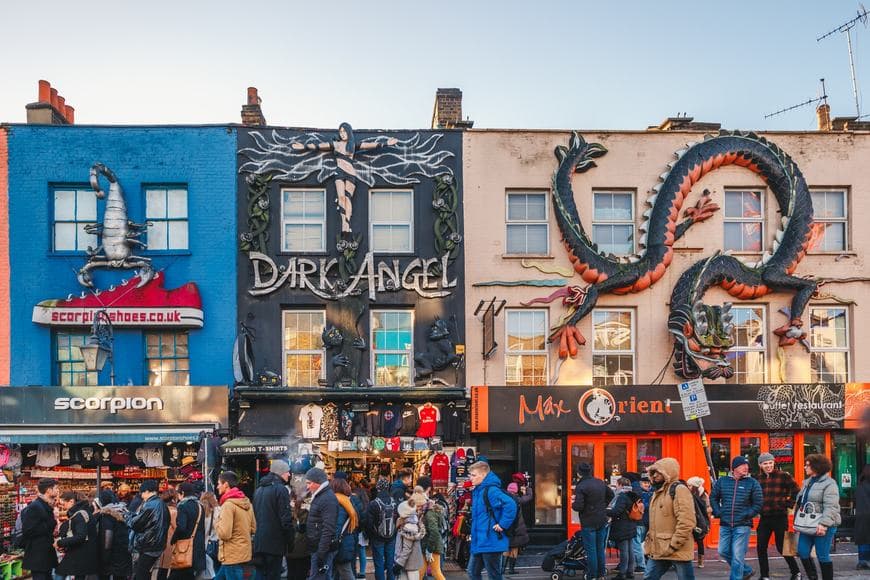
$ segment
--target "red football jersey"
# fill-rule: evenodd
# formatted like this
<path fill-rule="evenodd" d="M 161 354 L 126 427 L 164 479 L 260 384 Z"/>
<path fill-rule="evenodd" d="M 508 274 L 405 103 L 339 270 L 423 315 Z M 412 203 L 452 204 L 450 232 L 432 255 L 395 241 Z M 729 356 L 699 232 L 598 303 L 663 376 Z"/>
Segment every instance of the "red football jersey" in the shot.
<path fill-rule="evenodd" d="M 449 481 L 450 469 L 450 461 L 447 455 L 441 451 L 435 454 L 432 460 L 431 467 L 431 476 L 434 486 L 445 487 Z"/>
<path fill-rule="evenodd" d="M 435 436 L 437 424 L 440 419 L 440 413 L 437 407 L 433 405 L 425 406 L 424 404 L 419 410 L 420 425 L 416 434 L 417 437 L 429 438 Z"/>

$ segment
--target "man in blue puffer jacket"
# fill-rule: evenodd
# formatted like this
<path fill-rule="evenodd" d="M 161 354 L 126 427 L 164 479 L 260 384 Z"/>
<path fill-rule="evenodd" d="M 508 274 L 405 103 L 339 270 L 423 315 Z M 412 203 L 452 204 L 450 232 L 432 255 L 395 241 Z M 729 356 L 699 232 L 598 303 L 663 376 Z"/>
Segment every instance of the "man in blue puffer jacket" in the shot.
<path fill-rule="evenodd" d="M 469 467 L 469 476 L 473 486 L 471 513 L 471 556 L 468 566 L 468 573 L 471 580 L 480 580 L 484 566 L 490 580 L 502 580 L 501 555 L 509 549 L 509 538 L 504 531 L 512 525 L 517 514 L 517 503 L 501 489 L 501 481 L 490 469 L 489 464 L 480 461 Z"/>
<path fill-rule="evenodd" d="M 710 498 L 713 515 L 720 519 L 719 554 L 731 567 L 730 580 L 740 580 L 750 578 L 754 572 L 745 562 L 752 525 L 752 520 L 760 514 L 763 504 L 763 494 L 760 484 L 749 475 L 749 460 L 743 456 L 736 456 L 732 462 L 732 474 L 718 479 L 713 488 Z"/>

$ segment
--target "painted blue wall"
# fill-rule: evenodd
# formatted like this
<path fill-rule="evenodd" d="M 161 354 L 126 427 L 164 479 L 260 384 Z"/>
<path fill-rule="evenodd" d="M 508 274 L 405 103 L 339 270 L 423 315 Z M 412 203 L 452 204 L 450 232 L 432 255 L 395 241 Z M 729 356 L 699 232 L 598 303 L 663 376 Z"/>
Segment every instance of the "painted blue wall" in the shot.
<path fill-rule="evenodd" d="M 145 221 L 144 185 L 186 183 L 188 191 L 189 251 L 167 255 L 145 251 L 142 255 L 153 257 L 155 269 L 164 271 L 164 285 L 169 290 L 190 281 L 196 282 L 201 293 L 205 322 L 203 328 L 189 330 L 191 385 L 232 385 L 231 350 L 236 331 L 236 133 L 231 127 L 96 127 L 15 125 L 9 128 L 9 197 L 11 294 L 11 385 L 49 385 L 56 381 L 53 371 L 52 330 L 31 322 L 32 308 L 41 300 L 80 294 L 84 289 L 76 280 L 75 271 L 85 263 L 86 256 L 57 255 L 52 251 L 53 185 L 88 184 L 90 166 L 100 161 L 115 172 L 124 190 L 130 220 Z M 115 329 L 116 384 L 147 384 L 143 331 Z M 103 289 L 133 275 L 131 270 L 113 271 L 95 270 L 96 287 Z M 101 220 L 106 201 L 98 200 L 98 216 Z M 107 367 L 101 376 L 100 384 L 109 384 Z"/>

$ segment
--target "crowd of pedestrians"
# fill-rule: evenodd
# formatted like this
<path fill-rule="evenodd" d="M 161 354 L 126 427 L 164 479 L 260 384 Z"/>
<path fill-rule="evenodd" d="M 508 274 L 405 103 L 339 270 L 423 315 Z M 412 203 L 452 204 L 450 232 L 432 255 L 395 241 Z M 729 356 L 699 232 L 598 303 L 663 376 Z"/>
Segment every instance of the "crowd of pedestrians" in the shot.
<path fill-rule="evenodd" d="M 376 580 L 445 580 L 442 569 L 451 523 L 447 498 L 434 490 L 429 476 L 419 477 L 415 486 L 410 472 L 351 485 L 345 473 L 312 468 L 304 476 L 304 489 L 291 487 L 289 463 L 275 459 L 249 499 L 239 487 L 239 477 L 230 470 L 219 474 L 214 495 L 189 481 L 161 491 L 156 480 L 143 481 L 136 495 L 125 489 L 103 489 L 93 499 L 71 490 L 61 491 L 55 479 L 40 479 L 37 496 L 20 514 L 24 564 L 35 580 L 53 580 L 58 577 L 151 580 L 243 580 L 245 565 L 255 568 L 257 580 L 353 580 L 366 578 L 368 547 Z M 682 479 L 677 459 L 663 457 L 641 474 L 623 474 L 613 486 L 593 476 L 592 465 L 580 463 L 571 506 L 580 519 L 586 580 L 607 578 L 606 547 L 615 546 L 620 556 L 613 580 L 633 579 L 636 574 L 654 580 L 673 570 L 679 580 L 690 580 L 705 563 L 704 541 L 713 517 L 719 522 L 718 556 L 730 567 L 731 580 L 746 580 L 755 574 L 746 557 L 753 525 L 757 522 L 759 580 L 770 579 L 770 540 L 785 560 L 792 580 L 801 579 L 800 559 L 806 580 L 832 580 L 831 544 L 841 523 L 839 490 L 831 475 L 831 460 L 823 455 L 808 455 L 801 488 L 790 474 L 778 468 L 774 456 L 763 452 L 758 458 L 758 478 L 751 477 L 749 459 L 735 456 L 728 474 L 715 480 L 708 494 L 703 477 Z M 492 580 L 515 574 L 518 555 L 530 541 L 522 509 L 533 500 L 525 478 L 518 474 L 505 487 L 486 461 L 478 461 L 469 467 L 470 556 L 467 569 L 470 580 L 480 580 L 484 570 Z M 858 567 L 870 569 L 870 466 L 864 468 L 856 488 Z M 785 548 L 794 543 L 798 558 Z"/>

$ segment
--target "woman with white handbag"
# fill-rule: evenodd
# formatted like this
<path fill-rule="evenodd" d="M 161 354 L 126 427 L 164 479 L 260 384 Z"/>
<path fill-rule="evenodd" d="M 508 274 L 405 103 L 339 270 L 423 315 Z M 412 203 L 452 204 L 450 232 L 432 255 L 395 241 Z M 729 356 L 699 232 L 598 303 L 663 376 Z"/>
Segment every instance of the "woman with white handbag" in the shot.
<path fill-rule="evenodd" d="M 795 505 L 794 528 L 799 534 L 798 543 L 798 554 L 810 580 L 818 580 L 817 570 L 811 557 L 812 548 L 815 548 L 821 571 L 821 580 L 833 580 L 833 565 L 830 555 L 831 545 L 838 526 L 841 524 L 841 519 L 838 488 L 836 483 L 828 474 L 833 470 L 830 458 L 820 454 L 806 456 L 805 463 L 806 478 Z"/>

